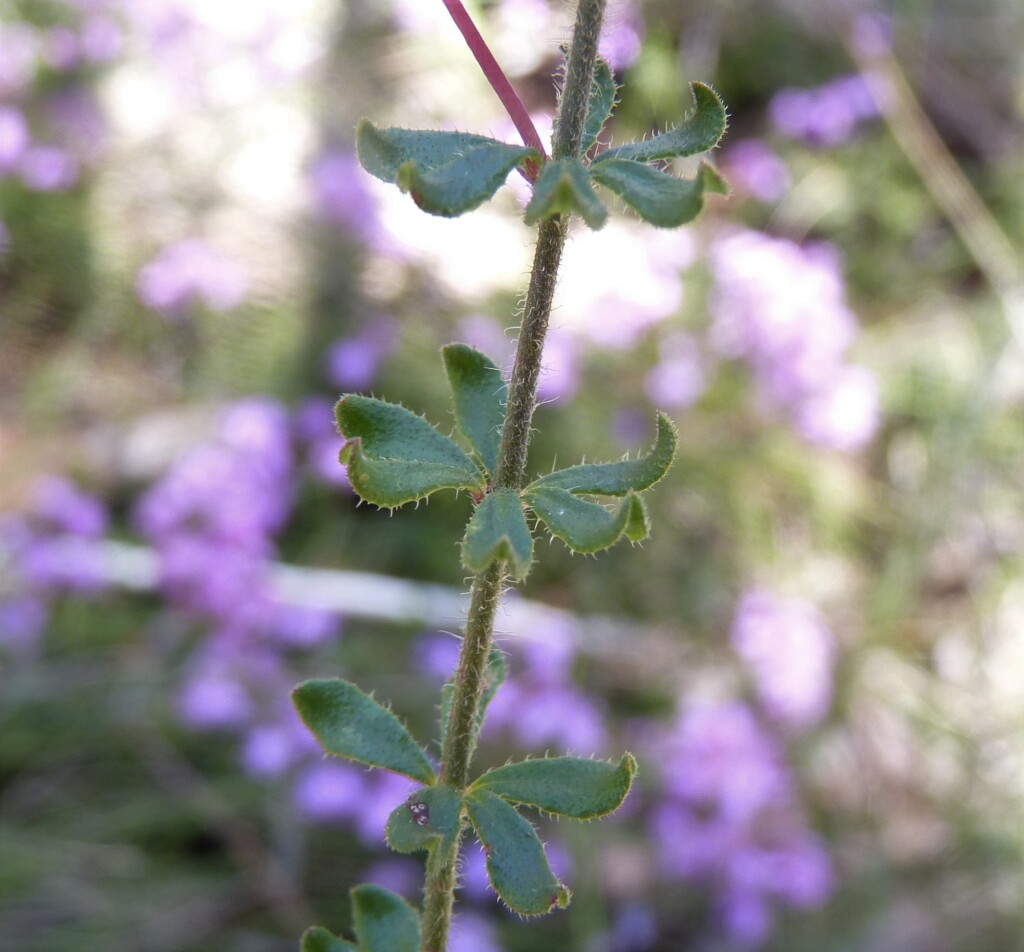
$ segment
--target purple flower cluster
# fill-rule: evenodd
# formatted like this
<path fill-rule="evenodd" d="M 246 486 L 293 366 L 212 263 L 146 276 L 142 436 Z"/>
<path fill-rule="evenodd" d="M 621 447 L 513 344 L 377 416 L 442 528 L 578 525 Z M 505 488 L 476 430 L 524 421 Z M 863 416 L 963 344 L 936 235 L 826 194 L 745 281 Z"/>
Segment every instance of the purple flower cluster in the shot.
<path fill-rule="evenodd" d="M 773 127 L 782 134 L 816 147 L 833 147 L 849 141 L 861 124 L 876 117 L 879 113 L 878 107 L 865 80 L 858 73 L 840 77 L 814 89 L 787 88 L 775 93 L 769 105 L 769 112 Z"/>
<path fill-rule="evenodd" d="M 775 203 L 783 197 L 791 185 L 791 176 L 785 163 L 762 139 L 750 138 L 732 144 L 725 154 L 722 164 L 729 181 L 734 188 L 751 196 L 761 203 Z"/>
<path fill-rule="evenodd" d="M 827 713 L 832 693 L 832 668 L 835 651 L 834 637 L 810 604 L 798 599 L 782 599 L 764 590 L 755 589 L 744 594 L 737 606 L 730 635 L 733 646 L 751 672 L 761 707 L 777 724 L 794 729 L 808 729 L 818 724 Z"/>
<path fill-rule="evenodd" d="M 252 774 L 267 776 L 282 772 L 312 749 L 313 745 L 286 700 L 293 679 L 282 657 L 288 651 L 316 646 L 337 634 L 338 619 L 328 612 L 282 604 L 271 589 L 268 563 L 275 553 L 274 540 L 289 515 L 293 468 L 288 411 L 270 399 L 250 399 L 229 406 L 220 417 L 216 438 L 187 453 L 141 498 L 135 512 L 136 525 L 158 553 L 161 589 L 172 604 L 213 629 L 191 659 L 178 698 L 178 716 L 192 728 L 245 731 L 244 763 Z"/>
<path fill-rule="evenodd" d="M 100 501 L 61 477 L 46 477 L 36 485 L 28 511 L 23 515 L 6 515 L 0 522 L 0 649 L 14 656 L 28 658 L 35 654 L 49 617 L 49 602 L 52 597 L 66 593 L 92 595 L 104 587 L 102 556 L 97 544 L 106 533 L 108 520 L 106 509 Z"/>
<path fill-rule="evenodd" d="M 240 304 L 245 295 L 247 279 L 241 266 L 200 239 L 185 239 L 166 247 L 151 261 L 140 270 L 136 279 L 136 292 L 141 303 L 169 318 L 180 319 L 196 306 L 204 306 L 213 311 L 222 312 L 228 311 Z"/>
<path fill-rule="evenodd" d="M 661 744 L 658 756 L 664 788 L 649 823 L 664 875 L 705 886 L 713 897 L 722 927 L 735 942 L 751 947 L 759 946 L 771 933 L 775 905 L 812 909 L 826 901 L 833 888 L 833 867 L 823 843 L 805 825 L 791 775 L 775 740 L 764 731 L 749 708 L 739 703 L 699 705 L 683 713 Z"/>
<path fill-rule="evenodd" d="M 770 412 L 782 412 L 805 439 L 816 445 L 847 451 L 859 450 L 871 440 L 879 423 L 878 391 L 874 376 L 863 367 L 846 364 L 846 353 L 857 331 L 856 317 L 845 304 L 845 289 L 837 254 L 831 246 L 816 245 L 805 248 L 787 240 L 752 231 L 741 231 L 717 240 L 710 251 L 714 282 L 710 302 L 712 313 L 711 344 L 723 357 L 745 359 L 752 369 L 759 403 Z"/>
<path fill-rule="evenodd" d="M 96 99 L 87 84 L 86 71 L 111 61 L 120 51 L 124 39 L 115 4 L 102 0 L 87 4 L 67 4 L 61 24 L 43 27 L 21 22 L 0 22 L 0 181 L 13 176 L 34 191 L 58 191 L 72 187 L 79 178 L 81 163 L 96 160 L 106 133 L 106 125 Z"/>

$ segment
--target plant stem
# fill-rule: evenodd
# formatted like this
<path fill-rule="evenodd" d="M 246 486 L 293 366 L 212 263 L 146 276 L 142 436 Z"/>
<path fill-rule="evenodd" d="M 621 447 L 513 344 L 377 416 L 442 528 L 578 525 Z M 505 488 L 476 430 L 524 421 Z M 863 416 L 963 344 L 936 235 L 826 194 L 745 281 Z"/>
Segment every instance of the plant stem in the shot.
<path fill-rule="evenodd" d="M 509 391 L 494 487 L 519 490 L 522 486 L 544 344 L 568 223 L 565 218 L 555 217 L 541 221 Z M 467 623 L 455 679 L 455 687 L 442 755 L 440 781 L 461 791 L 466 787 L 478 733 L 477 714 L 493 637 L 495 615 L 506 576 L 505 563 L 498 563 L 474 577 Z M 580 0 L 559 108 L 553 152 L 558 158 L 579 156 L 606 0 Z M 428 866 L 422 922 L 421 952 L 446 952 L 451 919 L 460 842 L 456 839 L 445 858 L 432 856 Z"/>

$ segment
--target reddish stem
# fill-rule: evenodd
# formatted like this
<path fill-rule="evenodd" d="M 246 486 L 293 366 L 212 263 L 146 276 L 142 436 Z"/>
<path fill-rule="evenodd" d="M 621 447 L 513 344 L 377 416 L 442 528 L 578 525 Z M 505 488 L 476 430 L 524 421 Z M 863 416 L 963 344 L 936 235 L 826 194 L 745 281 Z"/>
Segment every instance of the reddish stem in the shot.
<path fill-rule="evenodd" d="M 488 81 L 496 93 L 522 138 L 525 145 L 536 150 L 546 162 L 548 157 L 539 134 L 526 109 L 460 0 L 441 0 L 459 29 Z"/>

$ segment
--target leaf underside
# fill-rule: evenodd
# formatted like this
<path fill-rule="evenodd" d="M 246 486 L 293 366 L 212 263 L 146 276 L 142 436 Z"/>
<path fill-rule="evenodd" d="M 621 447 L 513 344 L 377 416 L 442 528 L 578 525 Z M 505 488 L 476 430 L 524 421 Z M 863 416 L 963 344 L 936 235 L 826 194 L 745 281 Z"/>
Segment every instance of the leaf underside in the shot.
<path fill-rule="evenodd" d="M 628 159 L 645 162 L 696 155 L 709 150 L 717 145 L 726 129 L 727 117 L 725 106 L 715 91 L 703 83 L 693 82 L 691 88 L 695 110 L 677 128 L 643 141 L 626 144 L 606 151 L 595 157 L 594 166 L 613 159 Z"/>
<path fill-rule="evenodd" d="M 607 220 L 607 211 L 591 185 L 588 170 L 579 159 L 553 159 L 544 165 L 534 186 L 534 193 L 526 209 L 525 221 L 528 226 L 555 215 L 579 214 L 591 229 L 599 230 Z"/>
<path fill-rule="evenodd" d="M 542 845 L 531 824 L 500 796 L 486 789 L 478 789 L 467 795 L 466 804 L 472 825 L 485 850 L 488 878 L 499 897 L 513 910 L 525 916 L 544 915 L 556 906 L 563 908 L 568 904 L 571 894 L 556 878 L 550 868 Z"/>
<path fill-rule="evenodd" d="M 647 456 L 636 459 L 602 464 L 581 464 L 551 473 L 537 479 L 526 488 L 524 495 L 532 496 L 537 489 L 560 488 L 575 494 L 621 496 L 631 491 L 638 492 L 648 488 L 662 478 L 668 470 L 674 457 L 677 439 L 675 426 L 667 415 L 659 413 L 657 419 L 657 436 L 655 445 Z"/>
<path fill-rule="evenodd" d="M 477 134 L 431 130 L 413 130 L 394 128 L 378 128 L 369 119 L 362 119 L 356 128 L 356 150 L 358 158 L 365 171 L 390 184 L 397 184 L 400 167 L 412 161 L 421 172 L 440 167 L 472 150 L 486 146 L 505 145 L 498 140 Z"/>
<path fill-rule="evenodd" d="M 420 929 L 418 915 L 405 900 L 390 891 L 375 885 L 366 884 L 355 887 L 350 893 L 353 911 L 353 924 L 360 952 L 418 952 L 420 940 Z"/>
<path fill-rule="evenodd" d="M 534 149 L 495 142 L 478 146 L 435 168 L 424 168 L 410 160 L 399 167 L 396 182 L 402 190 L 410 193 L 417 205 L 429 213 L 445 217 L 455 217 L 472 210 L 491 198 L 505 181 L 510 171 L 530 159 L 540 158 Z"/>
<path fill-rule="evenodd" d="M 453 396 L 456 425 L 469 442 L 478 459 L 492 477 L 496 471 L 507 395 L 507 386 L 500 370 L 489 357 L 465 344 L 449 344 L 441 350 Z"/>
<path fill-rule="evenodd" d="M 327 753 L 374 767 L 387 769 L 427 784 L 434 783 L 434 771 L 426 755 L 395 715 L 353 684 L 341 679 L 317 679 L 304 682 L 292 691 L 292 700 L 301 718 Z"/>
<path fill-rule="evenodd" d="M 519 495 L 514 490 L 500 489 L 487 494 L 471 516 L 462 545 L 462 563 L 470 572 L 481 573 L 498 560 L 506 561 L 514 578 L 521 581 L 528 574 L 533 555 L 533 539 L 526 521 Z"/>
<path fill-rule="evenodd" d="M 510 801 L 535 807 L 548 813 L 579 819 L 590 819 L 607 815 L 618 809 L 628 794 L 636 773 L 636 760 L 627 753 L 618 764 L 567 756 L 524 761 L 490 770 L 475 782 L 470 790 L 487 789 Z"/>
<path fill-rule="evenodd" d="M 661 170 L 637 161 L 622 158 L 608 160 L 594 166 L 591 171 L 593 180 L 615 192 L 647 222 L 657 227 L 668 228 L 677 227 L 694 220 L 704 207 L 705 193 L 728 194 L 728 188 L 722 178 L 711 166 L 702 163 L 696 177 L 692 179 L 679 179 Z"/>

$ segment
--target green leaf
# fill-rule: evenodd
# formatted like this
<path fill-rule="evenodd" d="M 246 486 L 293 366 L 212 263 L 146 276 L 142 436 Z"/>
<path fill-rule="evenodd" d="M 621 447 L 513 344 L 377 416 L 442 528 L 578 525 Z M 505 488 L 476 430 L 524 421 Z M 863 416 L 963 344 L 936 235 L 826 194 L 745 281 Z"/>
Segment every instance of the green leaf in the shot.
<path fill-rule="evenodd" d="M 581 153 L 585 153 L 593 146 L 614 108 L 617 89 L 610 65 L 601 57 L 597 57 L 594 78 L 591 88 L 581 145 Z"/>
<path fill-rule="evenodd" d="M 462 802 L 457 792 L 450 786 L 441 784 L 419 789 L 391 813 L 386 826 L 386 838 L 389 846 L 398 852 L 408 853 L 426 849 L 438 843 L 443 850 L 459 833 Z"/>
<path fill-rule="evenodd" d="M 645 162 L 690 156 L 710 150 L 719 142 L 727 127 L 727 114 L 724 104 L 715 91 L 705 84 L 695 82 L 690 84 L 695 106 L 693 113 L 675 129 L 640 142 L 630 143 L 604 152 L 595 157 L 594 165 L 601 164 L 612 159 L 629 159 Z"/>
<path fill-rule="evenodd" d="M 507 669 L 504 653 L 498 647 L 492 647 L 488 659 L 484 675 L 484 686 L 482 695 L 477 708 L 476 725 L 478 731 L 483 723 L 488 706 L 506 677 Z M 442 689 L 440 720 L 441 748 L 444 746 L 455 688 L 454 683 L 448 682 Z"/>
<path fill-rule="evenodd" d="M 477 789 L 467 796 L 466 803 L 471 822 L 484 849 L 489 880 L 501 899 L 513 910 L 527 917 L 545 914 L 555 907 L 566 908 L 571 897 L 569 890 L 557 880 L 550 868 L 542 845 L 530 823 L 497 794 L 485 789 Z"/>
<path fill-rule="evenodd" d="M 510 171 L 528 159 L 539 159 L 538 153 L 533 149 L 501 143 L 494 143 L 476 147 L 433 169 L 425 169 L 413 161 L 405 162 L 398 170 L 396 182 L 403 191 L 409 192 L 418 206 L 429 213 L 445 217 L 455 217 L 475 208 L 492 197 L 505 181 Z"/>
<path fill-rule="evenodd" d="M 421 417 L 398 405 L 355 394 L 348 394 L 335 406 L 338 429 L 347 440 L 340 459 L 347 466 L 349 481 L 362 499 L 380 506 L 392 507 L 423 498 L 440 489 L 468 489 L 481 493 L 485 487 L 483 476 L 476 464 L 452 441 Z"/>
<path fill-rule="evenodd" d="M 679 179 L 663 171 L 636 161 L 625 159 L 612 159 L 594 166 L 591 171 L 593 180 L 615 192 L 647 222 L 658 227 L 668 228 L 676 227 L 694 220 L 703 208 L 705 193 L 728 194 L 728 187 L 720 175 L 709 165 L 702 163 L 695 179 Z"/>
<path fill-rule="evenodd" d="M 429 130 L 411 130 L 395 128 L 380 129 L 364 117 L 356 128 L 356 149 L 358 158 L 365 171 L 390 184 L 397 184 L 400 167 L 412 161 L 421 172 L 441 167 L 472 150 L 485 146 L 505 145 L 498 140 L 475 134 Z"/>
<path fill-rule="evenodd" d="M 627 533 L 628 528 L 643 520 L 643 507 L 638 496 L 629 491 L 615 514 L 596 502 L 585 500 L 563 488 L 542 486 L 523 494 L 523 498 L 552 534 L 576 552 L 590 554 L 609 548 Z"/>
<path fill-rule="evenodd" d="M 663 413 L 659 413 L 657 419 L 657 437 L 655 445 L 647 456 L 636 459 L 604 464 L 581 464 L 551 473 L 536 480 L 526 488 L 523 495 L 533 495 L 538 488 L 560 488 L 578 494 L 622 496 L 632 490 L 637 492 L 646 489 L 662 478 L 669 468 L 674 457 L 676 445 L 676 429 L 671 420 Z"/>
<path fill-rule="evenodd" d="M 292 691 L 292 700 L 301 718 L 327 753 L 371 766 L 387 769 L 427 784 L 434 784 L 434 772 L 427 757 L 395 715 L 353 684 L 341 679 L 317 679 L 304 682 Z"/>
<path fill-rule="evenodd" d="M 580 819 L 590 819 L 607 815 L 618 809 L 628 794 L 637 770 L 635 758 L 627 752 L 618 764 L 566 756 L 525 761 L 493 769 L 485 773 L 470 788 L 470 794 L 479 789 L 489 790 L 510 801 L 535 807 L 549 813 Z"/>
<path fill-rule="evenodd" d="M 487 494 L 472 515 L 462 545 L 462 565 L 474 573 L 482 572 L 495 562 L 501 560 L 507 561 L 513 577 L 521 581 L 528 574 L 533 552 L 533 539 L 525 519 L 519 495 L 514 490 L 498 489 Z"/>
<path fill-rule="evenodd" d="M 554 159 L 544 165 L 535 184 L 533 195 L 526 209 L 525 219 L 526 225 L 533 225 L 553 215 L 575 213 L 579 214 L 591 229 L 599 230 L 607 219 L 607 211 L 591 185 L 586 167 L 578 159 Z"/>
<path fill-rule="evenodd" d="M 312 927 L 302 935 L 300 952 L 359 952 L 358 947 L 335 936 L 323 927 Z"/>
<path fill-rule="evenodd" d="M 496 470 L 507 394 L 507 386 L 500 370 L 487 356 L 465 344 L 449 344 L 442 349 L 445 366 L 453 395 L 456 424 L 468 440 L 474 452 L 488 473 L 493 476 Z"/>
<path fill-rule="evenodd" d="M 350 893 L 353 909 L 354 931 L 358 940 L 360 952 L 418 952 L 420 940 L 420 929 L 418 916 L 414 909 L 401 897 L 379 886 L 364 884 L 353 888 Z"/>

